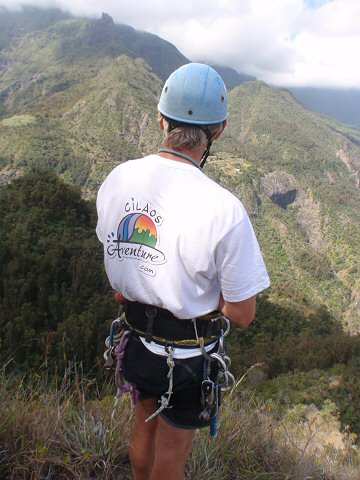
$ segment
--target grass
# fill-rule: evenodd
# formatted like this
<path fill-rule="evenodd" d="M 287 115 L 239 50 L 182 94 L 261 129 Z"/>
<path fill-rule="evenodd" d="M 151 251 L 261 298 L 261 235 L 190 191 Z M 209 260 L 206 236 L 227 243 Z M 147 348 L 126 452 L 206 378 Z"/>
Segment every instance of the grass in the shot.
<path fill-rule="evenodd" d="M 0 477 L 8 480 L 33 479 L 67 479 L 78 480 L 88 478 L 114 479 L 118 480 L 128 478 L 129 468 L 127 461 L 127 448 L 132 417 L 128 398 L 124 398 L 112 420 L 111 413 L 113 398 L 107 394 L 94 400 L 87 397 L 94 397 L 94 382 L 86 380 L 82 375 L 81 370 L 78 366 L 70 365 L 60 385 L 55 382 L 49 385 L 44 376 L 35 377 L 26 385 L 23 379 L 16 377 L 1 377 L 0 452 Z"/>
<path fill-rule="evenodd" d="M 46 373 L 34 375 L 31 379 L 7 374 L 2 370 L 0 380 L 0 477 L 5 480 L 43 480 L 47 479 L 68 480 L 92 479 L 115 480 L 131 479 L 127 450 L 133 418 L 133 411 L 128 397 L 123 397 L 113 419 L 111 414 L 113 401 L 113 386 L 109 383 L 100 394 L 94 381 L 85 378 L 80 365 L 70 364 L 60 384 L 47 378 Z M 359 453 L 349 441 L 345 450 L 328 449 L 324 451 L 309 448 L 310 441 L 305 442 L 297 436 L 299 425 L 306 431 L 299 419 L 290 414 L 285 422 L 267 411 L 265 404 L 257 402 L 253 396 L 242 393 L 238 386 L 234 395 L 225 397 L 222 409 L 219 433 L 217 439 L 210 438 L 208 430 L 201 430 L 195 438 L 193 451 L 188 463 L 186 476 L 187 480 L 302 480 L 306 478 L 316 480 L 354 480 L 359 477 Z"/>
<path fill-rule="evenodd" d="M 195 480 L 209 479 L 216 480 L 311 480 L 354 480 L 359 478 L 359 459 L 358 452 L 353 451 L 351 446 L 345 451 L 328 448 L 325 453 L 321 445 L 318 449 L 310 447 L 315 434 L 314 428 L 308 435 L 303 423 L 296 419 L 286 419 L 276 418 L 267 411 L 265 404 L 257 402 L 254 397 L 243 398 L 235 397 L 225 399 L 223 407 L 219 435 L 216 441 L 209 438 L 207 431 L 200 432 L 195 442 L 193 452 L 188 467 L 188 479 Z M 301 426 L 301 435 L 296 435 L 294 431 L 298 432 Z M 307 442 L 304 442 L 304 431 Z"/>
<path fill-rule="evenodd" d="M 9 118 L 3 119 L 1 122 L 2 125 L 8 127 L 15 127 L 27 125 L 36 123 L 36 118 L 31 115 L 27 115 L 23 114 L 25 115 L 15 115 Z"/>

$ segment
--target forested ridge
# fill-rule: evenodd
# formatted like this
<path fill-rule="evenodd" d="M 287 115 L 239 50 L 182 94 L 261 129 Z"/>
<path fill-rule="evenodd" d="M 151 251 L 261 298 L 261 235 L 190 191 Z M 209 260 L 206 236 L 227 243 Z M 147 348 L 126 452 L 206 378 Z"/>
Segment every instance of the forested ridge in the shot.
<path fill-rule="evenodd" d="M 85 368 L 90 369 L 102 351 L 103 343 L 108 330 L 108 322 L 116 312 L 111 292 L 102 267 L 102 249 L 94 234 L 95 216 L 94 205 L 81 199 L 79 192 L 62 182 L 53 174 L 37 174 L 33 173 L 23 177 L 0 191 L 0 208 L 3 213 L 0 223 L 1 239 L 1 287 L 0 330 L 2 334 L 2 356 L 7 356 L 18 367 L 25 369 L 36 369 L 46 361 L 48 368 L 54 372 L 55 365 L 61 372 L 66 368 L 68 361 L 82 361 Z"/>

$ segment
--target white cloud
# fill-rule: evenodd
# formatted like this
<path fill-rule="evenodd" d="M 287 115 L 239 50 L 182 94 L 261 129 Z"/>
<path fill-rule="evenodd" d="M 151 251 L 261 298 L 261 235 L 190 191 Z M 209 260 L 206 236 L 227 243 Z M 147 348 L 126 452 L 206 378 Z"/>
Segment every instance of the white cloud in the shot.
<path fill-rule="evenodd" d="M 276 85 L 306 85 L 360 87 L 360 2 L 356 0 L 185 0 L 176 3 L 165 0 L 76 0 L 0 0 L 0 5 L 11 7 L 26 3 L 41 6 L 58 6 L 75 14 L 99 17 L 103 11 L 109 13 L 117 23 L 126 23 L 136 28 L 154 33 L 171 42 L 186 56 L 192 60 L 201 60 L 232 67 Z"/>

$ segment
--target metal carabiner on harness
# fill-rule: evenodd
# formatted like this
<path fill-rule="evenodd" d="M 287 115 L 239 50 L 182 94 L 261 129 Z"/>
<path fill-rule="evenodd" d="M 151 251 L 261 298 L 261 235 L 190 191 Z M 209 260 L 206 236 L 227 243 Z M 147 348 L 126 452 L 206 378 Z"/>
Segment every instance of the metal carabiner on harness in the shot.
<path fill-rule="evenodd" d="M 215 385 L 213 381 L 208 378 L 202 382 L 201 387 L 201 405 L 203 409 L 198 417 L 205 420 L 206 422 L 210 420 L 212 411 L 216 405 L 216 400 Z"/>
<path fill-rule="evenodd" d="M 222 393 L 230 390 L 234 387 L 236 382 L 234 377 L 228 369 L 229 364 L 226 362 L 225 357 L 230 363 L 230 359 L 226 356 L 224 357 L 215 352 L 210 355 L 213 360 L 217 361 L 220 367 L 218 375 L 219 383 Z"/>
<path fill-rule="evenodd" d="M 104 368 L 109 369 L 113 368 L 115 361 L 116 357 L 115 352 L 116 345 L 118 345 L 120 341 L 123 334 L 122 326 L 124 321 L 125 314 L 123 312 L 122 315 L 114 320 L 111 324 L 110 329 L 110 335 L 106 338 L 105 343 L 107 349 L 104 353 L 103 356 L 105 360 Z"/>
<path fill-rule="evenodd" d="M 231 325 L 229 319 L 223 315 L 220 316 L 215 318 L 210 321 L 216 322 L 214 321 L 219 321 L 224 324 L 225 329 L 223 328 L 222 327 L 223 337 L 225 337 L 229 334 Z"/>

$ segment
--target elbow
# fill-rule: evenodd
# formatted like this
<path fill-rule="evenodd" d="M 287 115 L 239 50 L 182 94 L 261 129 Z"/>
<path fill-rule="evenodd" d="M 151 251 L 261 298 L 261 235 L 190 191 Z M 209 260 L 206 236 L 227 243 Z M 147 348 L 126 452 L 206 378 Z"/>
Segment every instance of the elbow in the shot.
<path fill-rule="evenodd" d="M 231 316 L 228 317 L 230 321 L 234 323 L 237 326 L 241 328 L 246 328 L 251 324 L 255 317 L 255 311 L 254 314 L 246 315 L 238 315 L 230 317 Z"/>
<path fill-rule="evenodd" d="M 224 306 L 222 311 L 225 316 L 232 322 L 237 326 L 241 328 L 245 328 L 249 326 L 255 318 L 256 308 L 256 301 L 255 296 L 244 301 L 232 303 L 233 302 L 224 302 Z"/>

